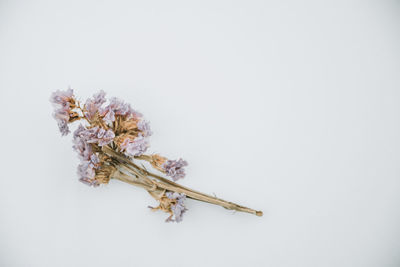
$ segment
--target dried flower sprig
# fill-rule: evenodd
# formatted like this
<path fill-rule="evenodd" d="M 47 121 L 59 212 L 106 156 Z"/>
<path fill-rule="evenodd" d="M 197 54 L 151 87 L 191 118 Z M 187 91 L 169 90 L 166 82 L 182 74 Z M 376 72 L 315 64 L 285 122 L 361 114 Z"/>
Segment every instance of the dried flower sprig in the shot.
<path fill-rule="evenodd" d="M 175 183 L 176 181 L 185 177 L 185 168 L 188 164 L 184 159 L 172 160 L 157 154 L 145 154 L 149 146 L 149 137 L 152 133 L 148 122 L 144 120 L 142 114 L 136 111 L 128 104 L 116 98 L 111 98 L 107 105 L 104 91 L 100 91 L 82 105 L 76 98 L 71 88 L 65 91 L 57 91 L 52 94 L 50 99 L 55 109 L 53 115 L 57 122 L 60 131 L 63 136 L 70 133 L 69 124 L 78 120 L 82 121 L 73 134 L 73 148 L 77 152 L 81 162 L 78 167 L 79 180 L 88 185 L 97 187 L 102 184 L 106 184 L 112 179 L 116 179 L 145 189 L 160 204 L 156 207 L 150 207 L 153 211 L 161 210 L 169 214 L 167 222 L 173 221 L 178 222 L 182 221 L 182 216 L 187 210 L 185 203 L 186 198 L 202 201 L 221 206 L 228 209 L 254 214 L 262 217 L 262 212 L 238 205 L 207 194 L 202 193 Z M 173 181 L 151 172 L 146 169 L 139 161 L 147 161 L 154 169 L 171 178 Z"/>

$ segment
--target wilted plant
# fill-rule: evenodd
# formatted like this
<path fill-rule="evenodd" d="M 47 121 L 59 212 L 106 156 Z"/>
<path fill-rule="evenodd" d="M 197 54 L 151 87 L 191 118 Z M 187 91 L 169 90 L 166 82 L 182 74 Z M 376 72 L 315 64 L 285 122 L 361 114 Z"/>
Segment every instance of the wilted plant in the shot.
<path fill-rule="evenodd" d="M 50 99 L 54 106 L 55 110 L 53 115 L 57 122 L 60 131 L 63 136 L 70 133 L 69 124 L 76 121 L 82 121 L 73 134 L 73 146 L 81 161 L 78 167 L 79 180 L 87 185 L 96 187 L 102 184 L 106 184 L 112 179 L 117 179 L 124 182 L 141 187 L 148 191 L 160 204 L 156 207 L 149 207 L 153 210 L 161 210 L 170 214 L 166 221 L 174 221 L 178 222 L 182 220 L 182 215 L 186 212 L 185 197 L 218 205 L 228 209 L 250 213 L 262 217 L 262 212 L 241 206 L 191 189 L 174 182 L 178 180 L 184 178 L 187 162 L 181 159 L 171 160 L 157 154 L 145 154 L 149 146 L 148 138 L 152 134 L 148 122 L 144 120 L 142 114 L 132 109 L 130 105 L 116 98 L 112 98 L 107 102 L 104 91 L 100 91 L 82 105 L 75 97 L 72 88 L 65 91 L 57 91 L 53 93 Z M 173 181 L 149 171 L 138 161 L 147 161 L 154 169 L 173 180 Z"/>

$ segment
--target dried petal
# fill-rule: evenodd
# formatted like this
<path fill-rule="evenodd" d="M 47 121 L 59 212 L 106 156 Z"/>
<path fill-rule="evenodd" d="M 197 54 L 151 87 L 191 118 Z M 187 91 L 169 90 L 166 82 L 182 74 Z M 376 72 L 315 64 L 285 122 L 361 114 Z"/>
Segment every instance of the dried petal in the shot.
<path fill-rule="evenodd" d="M 73 91 L 70 87 L 69 89 L 64 91 L 58 90 L 57 91 L 52 93 L 50 100 L 50 102 L 58 108 L 59 106 L 64 107 L 69 107 L 69 102 L 73 97 Z"/>
<path fill-rule="evenodd" d="M 102 89 L 101 91 L 93 95 L 93 97 L 88 99 L 85 104 L 85 111 L 86 109 L 85 116 L 90 120 L 92 120 L 97 112 L 98 112 L 102 105 L 102 104 L 106 102 L 105 95 L 105 93 Z"/>
<path fill-rule="evenodd" d="M 69 134 L 70 132 L 67 122 L 60 120 L 59 120 L 57 124 L 58 124 L 59 129 L 63 137 L 64 136 L 65 136 Z"/>
<path fill-rule="evenodd" d="M 99 169 L 101 162 L 97 154 L 93 152 L 92 146 L 89 140 L 97 143 L 106 142 L 108 133 L 103 128 L 101 132 L 97 127 L 88 129 L 81 125 L 75 130 L 73 141 L 74 144 L 73 148 L 77 151 L 80 158 L 81 162 L 78 167 L 78 175 L 80 178 L 79 180 L 84 183 L 91 186 L 98 186 L 99 183 L 96 179 L 96 170 Z M 101 181 L 105 182 L 106 178 Z"/>
<path fill-rule="evenodd" d="M 112 97 L 109 104 L 104 108 L 100 110 L 100 114 L 104 117 L 104 119 L 107 123 L 111 123 L 116 120 L 115 119 L 115 115 L 126 116 L 128 116 L 134 118 L 138 118 L 142 116 L 143 115 L 131 108 L 130 104 L 126 103 L 118 98 Z"/>
<path fill-rule="evenodd" d="M 84 139 L 86 143 L 95 143 L 99 145 L 99 146 L 103 146 L 108 144 L 112 142 L 115 136 L 114 132 L 111 130 L 106 130 L 100 127 L 96 127 L 98 126 L 88 129 L 87 129 L 79 133 L 80 137 Z"/>
<path fill-rule="evenodd" d="M 178 159 L 180 160 L 167 160 L 162 166 L 167 176 L 169 176 L 175 181 L 176 181 L 185 177 L 185 172 L 184 167 L 188 165 L 188 163 L 182 159 Z"/>
<path fill-rule="evenodd" d="M 174 200 L 175 200 L 175 204 L 171 205 L 171 207 L 170 208 L 173 213 L 174 218 L 173 220 L 170 216 L 167 220 L 168 221 L 173 221 L 178 222 L 182 221 L 182 217 L 183 215 L 187 210 L 185 207 L 184 203 L 186 198 L 186 195 L 182 193 L 178 193 L 174 192 L 175 193 L 169 192 L 167 192 L 166 195 L 169 199 Z"/>
<path fill-rule="evenodd" d="M 122 150 L 126 155 L 131 157 L 135 156 L 139 156 L 143 154 L 147 149 L 149 145 L 147 139 L 141 134 L 139 134 L 139 135 L 132 140 L 133 139 L 127 138 L 125 139 L 120 146 Z"/>
<path fill-rule="evenodd" d="M 147 137 L 152 135 L 152 132 L 150 128 L 149 122 L 144 120 L 141 120 L 137 125 L 138 129 L 142 132 L 143 136 Z"/>
<path fill-rule="evenodd" d="M 107 107 L 101 111 L 101 115 L 105 117 L 103 119 L 106 123 L 111 124 L 114 120 L 115 122 L 115 114 L 112 108 L 108 106 L 109 107 Z"/>
<path fill-rule="evenodd" d="M 70 114 L 74 114 L 71 110 L 72 106 L 74 106 L 75 102 L 73 96 L 73 90 L 71 89 L 67 89 L 69 90 L 63 91 L 59 90 L 55 92 L 53 92 L 50 98 L 50 102 L 52 103 L 55 110 L 54 111 L 53 116 L 57 122 L 60 131 L 63 136 L 67 135 L 70 132 L 68 127 L 68 123 L 70 120 Z"/>

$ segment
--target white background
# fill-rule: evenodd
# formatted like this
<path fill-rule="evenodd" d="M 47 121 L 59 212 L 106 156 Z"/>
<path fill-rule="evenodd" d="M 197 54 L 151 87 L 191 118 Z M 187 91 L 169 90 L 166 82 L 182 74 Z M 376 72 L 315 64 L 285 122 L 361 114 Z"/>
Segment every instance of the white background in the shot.
<path fill-rule="evenodd" d="M 21 1 L 0 1 L 0 106 L 1 110 L 0 249 L 0 266 L 277 266 L 324 266 L 375 267 L 400 266 L 400 51 L 400 1 Z M 231 212 L 219 207 L 191 201 L 187 203 L 189 210 L 181 224 L 164 223 L 167 214 L 150 212 L 146 206 L 157 204 L 145 191 L 117 181 L 93 190 L 78 182 L 76 172 L 77 158 L 71 147 L 71 136 L 62 138 L 51 115 L 52 108 L 48 100 L 51 92 L 69 86 L 84 100 L 100 89 L 129 102 L 150 120 L 153 132 L 151 152 L 158 152 L 172 158 L 184 157 L 190 164 L 182 184 L 263 211 L 263 217 Z"/>

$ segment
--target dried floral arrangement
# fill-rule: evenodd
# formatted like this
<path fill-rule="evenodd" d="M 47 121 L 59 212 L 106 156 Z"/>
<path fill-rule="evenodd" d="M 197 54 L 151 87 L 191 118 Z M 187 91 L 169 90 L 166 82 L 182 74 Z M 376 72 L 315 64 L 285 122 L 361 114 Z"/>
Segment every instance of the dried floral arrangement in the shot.
<path fill-rule="evenodd" d="M 188 165 L 183 159 L 171 160 L 158 154 L 145 154 L 149 146 L 148 137 L 152 134 L 148 122 L 144 120 L 142 114 L 136 111 L 127 103 L 116 98 L 112 98 L 107 102 L 104 91 L 97 92 L 82 105 L 76 98 L 72 89 L 64 91 L 57 91 L 52 94 L 50 99 L 55 109 L 53 116 L 57 121 L 60 132 L 64 136 L 70 133 L 69 124 L 78 121 L 82 122 L 73 133 L 73 148 L 77 152 L 81 162 L 78 167 L 79 180 L 87 185 L 96 187 L 102 184 L 106 184 L 113 178 L 145 189 L 160 204 L 156 207 L 149 207 L 152 211 L 161 210 L 169 214 L 167 222 L 174 221 L 179 223 L 182 219 L 182 215 L 186 212 L 185 201 L 188 198 L 221 206 L 227 209 L 250 213 L 262 217 L 262 212 L 238 205 L 191 189 L 178 184 L 176 181 L 185 177 L 184 167 Z M 148 162 L 161 175 L 148 171 L 140 161 Z"/>

